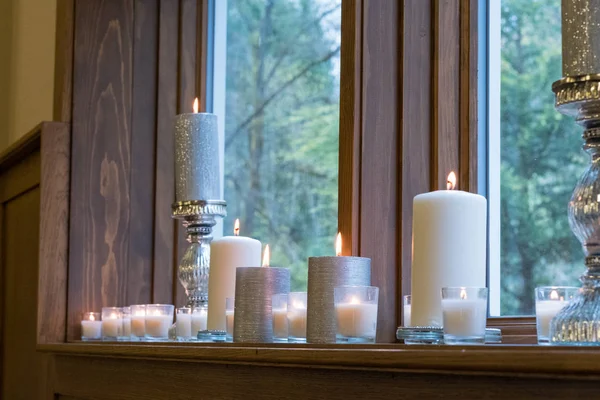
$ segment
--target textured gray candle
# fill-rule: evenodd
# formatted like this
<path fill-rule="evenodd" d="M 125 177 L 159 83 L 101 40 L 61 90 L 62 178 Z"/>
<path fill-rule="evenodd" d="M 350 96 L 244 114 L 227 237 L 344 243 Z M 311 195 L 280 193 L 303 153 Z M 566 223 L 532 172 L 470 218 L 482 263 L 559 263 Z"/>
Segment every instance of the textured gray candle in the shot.
<path fill-rule="evenodd" d="M 563 76 L 575 76 L 600 73 L 600 0 L 562 0 L 562 45 L 563 67 Z"/>
<path fill-rule="evenodd" d="M 233 338 L 234 342 L 259 343 L 269 343 L 273 341 L 272 313 L 272 295 L 283 293 L 289 293 L 290 287 L 290 273 L 288 269 L 271 267 L 237 267 L 236 272 L 234 326 Z"/>
<path fill-rule="evenodd" d="M 217 126 L 217 116 L 209 113 L 188 113 L 177 115 L 175 119 L 175 162 L 176 202 L 195 200 L 220 200 L 220 185 L 219 142 Z"/>
<path fill-rule="evenodd" d="M 329 256 L 331 257 L 310 257 L 308 263 L 308 293 L 307 316 L 307 343 L 335 343 L 337 330 L 334 301 L 334 288 L 340 286 L 371 286 L 371 259 L 360 257 Z"/>

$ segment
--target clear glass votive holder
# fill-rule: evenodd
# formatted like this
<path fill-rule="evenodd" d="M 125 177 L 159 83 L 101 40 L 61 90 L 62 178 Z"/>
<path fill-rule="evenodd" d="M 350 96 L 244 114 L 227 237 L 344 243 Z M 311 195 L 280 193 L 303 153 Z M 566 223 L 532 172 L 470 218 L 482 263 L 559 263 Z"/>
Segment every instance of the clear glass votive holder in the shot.
<path fill-rule="evenodd" d="M 169 329 L 173 323 L 174 311 L 174 305 L 158 304 L 146 304 L 145 331 L 145 338 L 149 341 L 168 341 L 169 337 Z"/>
<path fill-rule="evenodd" d="M 288 298 L 287 314 L 288 328 L 288 341 L 294 343 L 306 343 L 307 327 L 307 292 L 290 292 Z"/>
<path fill-rule="evenodd" d="M 122 335 L 119 339 L 119 340 L 124 341 L 131 341 L 131 307 L 127 306 L 128 307 L 122 307 Z"/>
<path fill-rule="evenodd" d="M 146 309 L 146 305 L 130 305 L 130 316 L 131 336 L 131 340 L 137 341 L 141 341 L 145 340 L 145 323 Z"/>
<path fill-rule="evenodd" d="M 274 294 L 272 300 L 272 308 L 273 330 L 273 340 L 275 343 L 288 342 L 288 294 Z"/>
<path fill-rule="evenodd" d="M 559 286 L 545 286 L 535 288 L 535 297 L 536 321 L 538 344 L 547 345 L 550 343 L 550 325 L 551 321 L 558 312 L 567 305 L 570 301 L 578 292 L 579 288 L 575 287 Z"/>
<path fill-rule="evenodd" d="M 122 310 L 120 307 L 102 307 L 102 341 L 116 341 L 123 337 L 123 333 Z"/>
<path fill-rule="evenodd" d="M 82 314 L 81 327 L 81 341 L 97 341 L 102 339 L 102 327 L 101 314 L 97 312 L 86 312 Z"/>
<path fill-rule="evenodd" d="M 196 307 L 192 310 L 191 321 L 191 326 L 192 340 L 198 340 L 198 332 L 205 331 L 207 330 L 207 319 L 208 311 L 207 307 Z"/>
<path fill-rule="evenodd" d="M 176 309 L 176 333 L 178 341 L 188 341 L 192 339 L 192 332 L 191 321 L 192 309 L 188 307 L 182 307 Z"/>
<path fill-rule="evenodd" d="M 488 288 L 480 287 L 445 287 L 441 289 L 442 297 L 443 328 L 444 336 L 444 343 L 452 345 L 481 344 L 485 343 L 485 333 L 487 318 Z"/>
<path fill-rule="evenodd" d="M 378 297 L 379 291 L 378 287 L 368 286 L 342 286 L 334 288 L 334 300 L 336 316 L 337 332 L 336 339 L 337 343 L 374 343 L 376 339 L 378 304 Z"/>
<path fill-rule="evenodd" d="M 226 342 L 232 342 L 233 340 L 234 316 L 235 306 L 235 298 L 226 298 L 226 309 L 225 313 L 226 317 Z"/>
<path fill-rule="evenodd" d="M 411 302 L 412 298 L 411 295 L 404 295 L 403 298 L 403 307 L 402 326 L 406 327 L 410 327 L 411 325 Z"/>

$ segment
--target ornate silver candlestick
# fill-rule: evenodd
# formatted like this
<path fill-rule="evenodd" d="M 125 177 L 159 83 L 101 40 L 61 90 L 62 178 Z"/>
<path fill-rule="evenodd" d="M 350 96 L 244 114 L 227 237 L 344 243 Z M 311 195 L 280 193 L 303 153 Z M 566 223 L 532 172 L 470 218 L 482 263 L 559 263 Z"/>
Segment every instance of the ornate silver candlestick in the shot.
<path fill-rule="evenodd" d="M 184 255 L 178 268 L 178 277 L 188 296 L 187 307 L 206 307 L 208 303 L 208 289 L 210 262 L 210 243 L 212 239 L 212 229 L 216 222 L 216 217 L 226 217 L 226 202 L 220 199 L 219 147 L 216 115 L 207 113 L 189 113 L 177 115 L 175 122 L 175 163 L 176 201 L 172 206 L 172 217 L 182 220 L 187 232 L 187 239 L 190 245 Z"/>
<path fill-rule="evenodd" d="M 583 246 L 587 271 L 581 278 L 582 286 L 578 294 L 552 321 L 550 327 L 550 339 L 552 344 L 575 345 L 600 345 L 600 141 L 600 0 L 562 0 L 563 46 L 563 78 L 553 84 L 552 88 L 556 96 L 555 108 L 563 114 L 575 117 L 577 123 L 584 127 L 584 149 L 591 155 L 591 165 L 579 180 L 568 206 L 570 228 Z"/>

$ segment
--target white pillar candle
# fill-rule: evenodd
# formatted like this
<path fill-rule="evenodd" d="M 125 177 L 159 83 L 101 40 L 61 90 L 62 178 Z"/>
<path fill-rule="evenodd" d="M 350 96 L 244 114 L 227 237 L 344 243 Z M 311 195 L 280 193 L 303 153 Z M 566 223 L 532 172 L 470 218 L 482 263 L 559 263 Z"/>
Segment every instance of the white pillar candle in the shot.
<path fill-rule="evenodd" d="M 306 306 L 302 307 L 298 306 L 291 309 L 288 313 L 288 322 L 289 336 L 295 338 L 306 338 L 307 328 L 307 311 Z"/>
<path fill-rule="evenodd" d="M 411 305 L 404 305 L 403 307 L 404 312 L 403 317 L 403 326 L 406 327 L 410 327 L 411 325 Z"/>
<path fill-rule="evenodd" d="M 131 332 L 133 336 L 141 337 L 145 336 L 145 315 L 132 315 L 131 318 Z"/>
<path fill-rule="evenodd" d="M 538 300 L 536 303 L 536 317 L 538 336 L 544 339 L 548 338 L 550 334 L 550 323 L 552 319 L 560 311 L 569 303 L 565 300 Z"/>
<path fill-rule="evenodd" d="M 187 338 L 192 336 L 191 314 L 177 313 L 176 316 L 176 333 L 178 337 L 183 337 Z M 196 333 L 197 335 L 197 330 Z"/>
<path fill-rule="evenodd" d="M 374 338 L 376 334 L 377 318 L 378 306 L 375 304 L 353 302 L 341 303 L 335 305 L 337 325 L 337 333 L 345 337 L 368 338 Z"/>
<path fill-rule="evenodd" d="M 122 318 L 107 318 L 102 320 L 102 337 L 110 337 L 115 338 L 121 336 L 122 330 Z"/>
<path fill-rule="evenodd" d="M 90 320 L 82 320 L 81 323 L 82 333 L 82 337 L 86 339 L 100 339 L 102 335 L 102 321 Z"/>
<path fill-rule="evenodd" d="M 261 265 L 261 256 L 262 246 L 260 241 L 251 238 L 239 236 L 229 236 L 214 240 L 211 244 L 211 250 L 209 284 L 208 325 L 208 329 L 213 330 L 226 330 L 225 311 L 225 302 L 227 297 L 234 298 L 235 294 L 236 268 L 241 267 L 247 267 Z"/>
<path fill-rule="evenodd" d="M 273 334 L 274 338 L 279 338 L 279 339 L 283 338 L 287 339 L 288 335 L 288 322 L 287 309 L 284 308 L 272 309 L 273 315 Z"/>
<path fill-rule="evenodd" d="M 441 287 L 486 287 L 487 215 L 487 201 L 483 196 L 456 190 L 441 190 L 418 195 L 413 200 L 413 243 L 411 325 L 416 326 L 442 326 Z"/>
<path fill-rule="evenodd" d="M 154 337 L 159 338 L 168 338 L 168 332 L 170 327 L 172 323 L 172 316 L 168 315 L 146 315 L 145 322 L 145 328 L 146 336 Z"/>
<path fill-rule="evenodd" d="M 484 299 L 443 299 L 442 301 L 444 333 L 456 336 L 463 337 L 484 336 L 487 319 L 487 301 Z"/>
<path fill-rule="evenodd" d="M 234 310 L 227 310 L 226 313 L 226 331 L 227 335 L 232 337 L 233 336 L 234 318 Z"/>
<path fill-rule="evenodd" d="M 191 328 L 192 336 L 196 336 L 199 331 L 207 330 L 207 312 L 204 308 L 199 310 L 195 310 L 191 315 Z"/>
<path fill-rule="evenodd" d="M 131 319 L 130 317 L 127 317 L 123 318 L 123 336 L 126 337 L 130 337 L 131 335 Z"/>

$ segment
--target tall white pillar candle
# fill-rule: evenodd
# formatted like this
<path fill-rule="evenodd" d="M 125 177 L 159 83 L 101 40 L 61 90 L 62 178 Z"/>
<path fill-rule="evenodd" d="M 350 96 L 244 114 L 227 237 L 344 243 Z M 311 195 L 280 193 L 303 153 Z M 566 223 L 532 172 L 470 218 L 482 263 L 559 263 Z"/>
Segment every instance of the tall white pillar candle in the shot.
<path fill-rule="evenodd" d="M 261 256 L 262 246 L 260 241 L 251 238 L 239 236 L 228 236 L 222 238 L 213 240 L 211 244 L 211 251 L 209 285 L 208 322 L 208 330 L 226 330 L 225 309 L 226 311 L 225 303 L 227 297 L 235 298 L 236 267 L 247 267 L 261 265 Z"/>
<path fill-rule="evenodd" d="M 411 326 L 442 326 L 441 287 L 486 287 L 487 218 L 487 201 L 483 196 L 456 190 L 441 190 L 415 196 L 413 203 L 413 245 Z"/>

